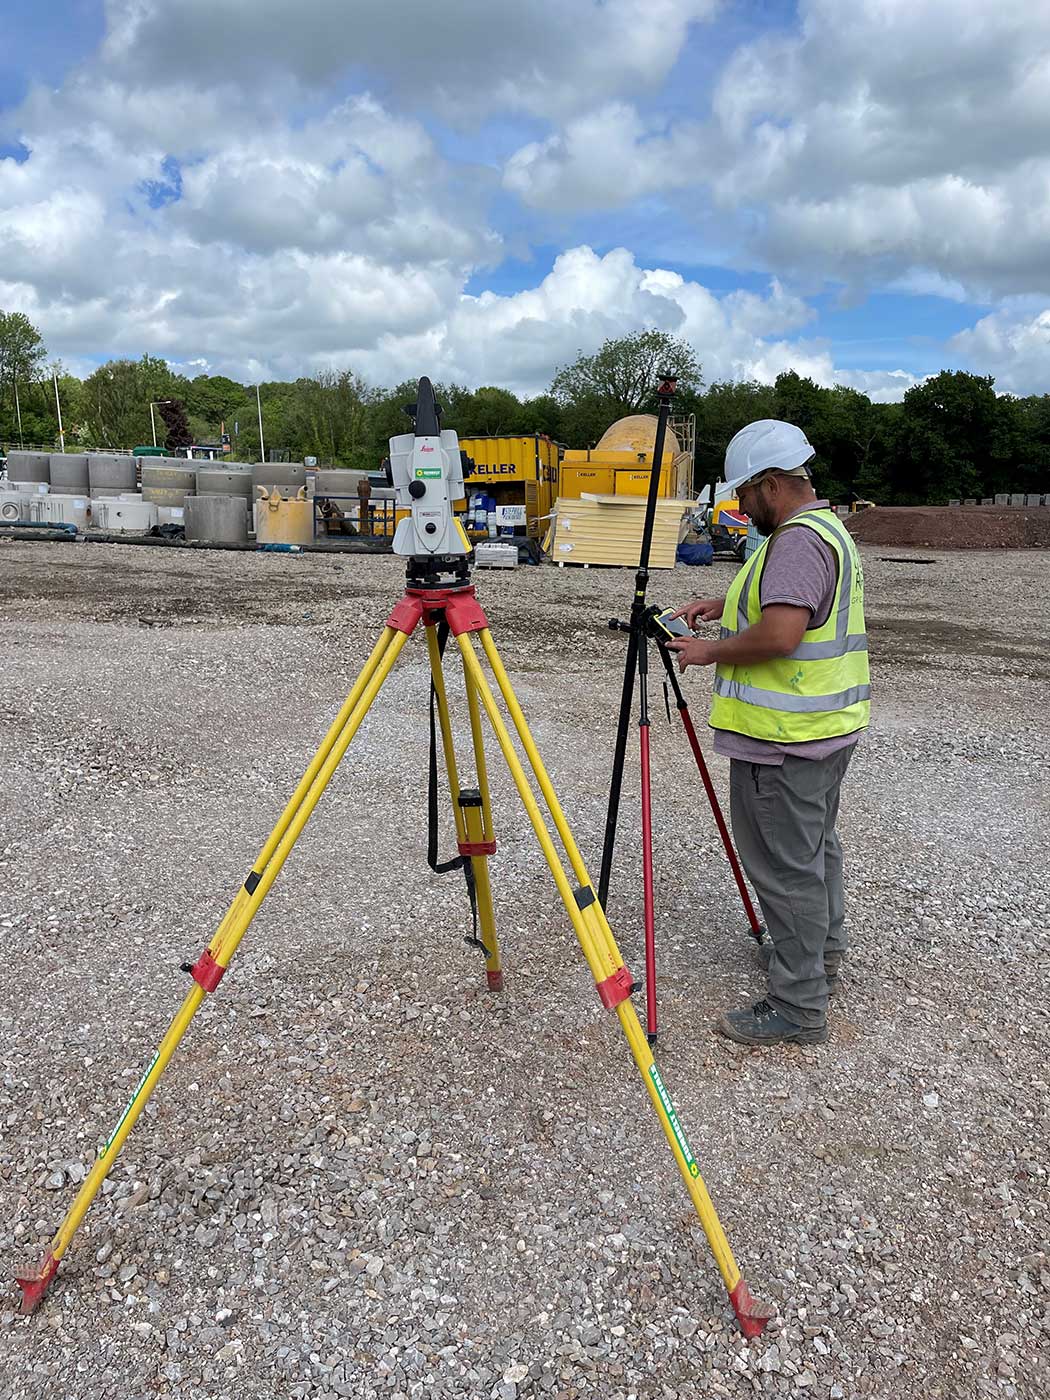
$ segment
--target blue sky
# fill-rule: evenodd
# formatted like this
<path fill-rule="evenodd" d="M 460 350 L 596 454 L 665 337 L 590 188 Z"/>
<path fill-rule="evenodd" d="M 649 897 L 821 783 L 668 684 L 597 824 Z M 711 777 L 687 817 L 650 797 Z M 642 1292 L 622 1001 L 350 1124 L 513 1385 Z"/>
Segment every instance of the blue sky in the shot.
<path fill-rule="evenodd" d="M 102 40 L 105 28 L 103 6 L 99 0 L 59 0 L 55 3 L 40 4 L 38 0 L 5 0 L 0 23 L 3 42 L 0 46 L 0 110 L 16 107 L 22 101 L 31 82 L 58 83 L 73 64 L 89 56 Z"/>
<path fill-rule="evenodd" d="M 83 370 L 113 355 L 162 354 L 176 364 L 252 377 L 348 366 L 379 382 L 423 372 L 537 392 L 567 357 L 650 323 L 690 339 L 711 378 L 772 377 L 785 367 L 891 399 L 942 366 L 996 374 L 1000 389 L 1039 392 L 1050 375 L 1050 81 L 1050 12 L 1014 1 L 882 0 L 604 0 L 450 0 L 440 13 L 417 0 L 300 0 L 292 25 L 284 0 L 6 0 L 0 34 L 0 308 L 26 310 L 64 363 Z"/>

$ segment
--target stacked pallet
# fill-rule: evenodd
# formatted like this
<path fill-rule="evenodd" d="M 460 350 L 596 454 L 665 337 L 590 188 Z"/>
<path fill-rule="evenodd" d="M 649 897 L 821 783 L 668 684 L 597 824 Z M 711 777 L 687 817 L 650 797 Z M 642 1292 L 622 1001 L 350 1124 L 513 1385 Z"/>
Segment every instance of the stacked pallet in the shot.
<path fill-rule="evenodd" d="M 559 564 L 638 566 L 646 502 L 644 498 L 635 496 L 585 494 L 577 499 L 559 497 L 550 549 L 553 560 Z M 683 514 L 693 505 L 692 501 L 660 498 L 657 503 L 650 560 L 650 567 L 669 568 L 674 566 L 677 548 L 688 528 Z"/>

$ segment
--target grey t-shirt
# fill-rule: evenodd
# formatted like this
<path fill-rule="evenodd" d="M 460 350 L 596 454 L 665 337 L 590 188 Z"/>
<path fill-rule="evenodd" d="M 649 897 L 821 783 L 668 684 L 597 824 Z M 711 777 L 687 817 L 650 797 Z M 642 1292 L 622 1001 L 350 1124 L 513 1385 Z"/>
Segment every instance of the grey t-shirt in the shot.
<path fill-rule="evenodd" d="M 768 547 L 760 584 L 761 607 L 780 604 L 804 607 L 812 614 L 810 627 L 820 626 L 827 621 L 834 599 L 837 577 L 835 557 L 830 547 L 811 529 L 798 528 L 782 532 Z M 860 732 L 829 738 L 786 744 L 756 739 L 736 732 L 715 729 L 714 747 L 716 752 L 732 759 L 781 766 L 786 756 L 820 760 L 858 741 Z M 829 508 L 828 500 L 817 500 L 802 507 L 792 515 L 812 510 Z"/>

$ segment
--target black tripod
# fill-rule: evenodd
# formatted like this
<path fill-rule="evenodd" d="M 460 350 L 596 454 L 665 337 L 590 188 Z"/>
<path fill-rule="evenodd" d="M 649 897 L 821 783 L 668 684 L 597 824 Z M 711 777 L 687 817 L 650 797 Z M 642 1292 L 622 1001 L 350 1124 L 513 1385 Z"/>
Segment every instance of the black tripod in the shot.
<path fill-rule="evenodd" d="M 654 640 L 679 712 L 747 915 L 750 935 L 760 944 L 765 931 L 758 919 L 718 801 L 675 668 L 674 661 L 665 644 L 675 634 L 662 619 L 661 609 L 646 603 L 651 548 L 668 418 L 677 380 L 675 375 L 663 374 L 657 389 L 660 403 L 635 590 L 628 622 L 610 619 L 609 627 L 629 634 L 612 772 L 599 883 L 599 899 L 604 909 L 607 904 L 635 679 L 638 683 L 641 780 L 643 884 L 645 938 L 647 1037 L 651 1046 L 657 1038 L 655 935 L 648 688 L 648 640 Z"/>

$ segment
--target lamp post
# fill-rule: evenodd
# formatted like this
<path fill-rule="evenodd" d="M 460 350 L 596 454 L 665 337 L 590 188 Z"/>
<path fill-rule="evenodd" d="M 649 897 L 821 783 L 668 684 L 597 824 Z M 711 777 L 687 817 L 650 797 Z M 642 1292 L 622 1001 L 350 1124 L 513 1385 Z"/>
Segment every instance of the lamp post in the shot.
<path fill-rule="evenodd" d="M 63 454 L 65 453 L 64 431 L 62 422 L 61 409 L 57 376 L 57 371 L 53 371 L 53 379 L 56 402 L 60 443 L 60 449 Z"/>
<path fill-rule="evenodd" d="M 157 446 L 154 410 L 154 405 L 165 405 L 170 404 L 173 400 L 159 400 L 157 401 L 151 401 L 149 405 L 150 411 L 153 447 Z"/>
<path fill-rule="evenodd" d="M 261 406 L 260 388 L 257 382 L 256 388 L 257 396 L 258 420 L 260 439 L 260 461 L 266 462 L 263 435 L 263 424 Z"/>
<path fill-rule="evenodd" d="M 20 448 L 24 447 L 22 424 L 17 386 L 17 379 L 13 378 L 12 381 L 13 384 Z"/>

